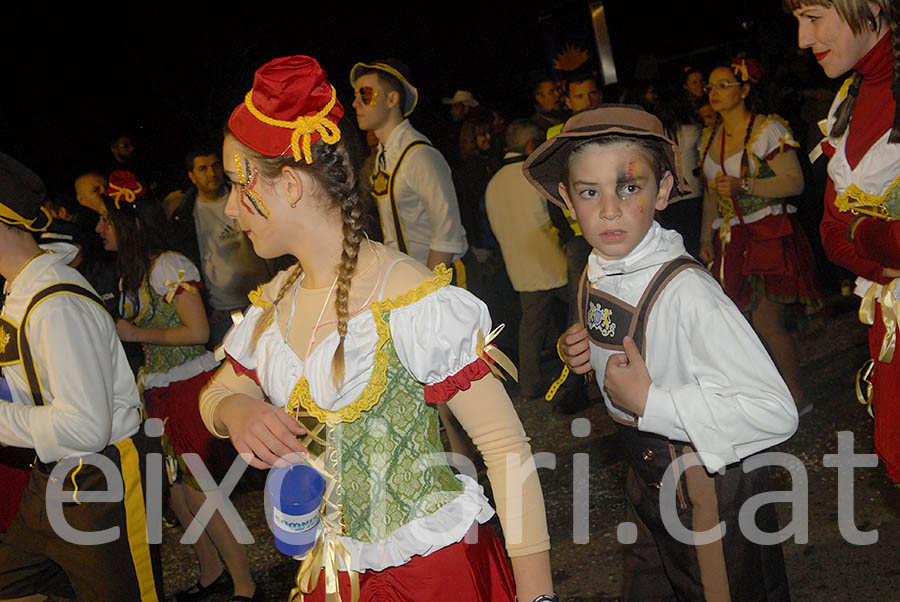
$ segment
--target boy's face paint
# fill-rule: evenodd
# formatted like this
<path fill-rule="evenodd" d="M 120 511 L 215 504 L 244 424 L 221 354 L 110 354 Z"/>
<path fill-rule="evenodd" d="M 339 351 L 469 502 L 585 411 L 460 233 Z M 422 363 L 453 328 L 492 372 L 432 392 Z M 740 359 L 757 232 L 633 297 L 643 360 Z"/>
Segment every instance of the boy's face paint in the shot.
<path fill-rule="evenodd" d="M 638 245 L 652 225 L 655 212 L 648 210 L 648 201 L 657 211 L 666 207 L 673 184 L 672 175 L 667 172 L 658 185 L 651 164 L 638 146 L 628 142 L 615 142 L 610 144 L 586 146 L 569 160 L 569 188 L 560 183 L 559 190 L 569 209 L 576 217 L 585 238 L 600 255 L 609 260 L 624 257 Z"/>

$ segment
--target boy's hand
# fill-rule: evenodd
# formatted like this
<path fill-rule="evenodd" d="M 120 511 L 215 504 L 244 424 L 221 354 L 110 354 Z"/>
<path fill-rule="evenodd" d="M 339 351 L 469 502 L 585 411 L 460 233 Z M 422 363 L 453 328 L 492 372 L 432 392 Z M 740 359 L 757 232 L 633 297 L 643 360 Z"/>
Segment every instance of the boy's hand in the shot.
<path fill-rule="evenodd" d="M 576 323 L 561 335 L 558 342 L 558 350 L 563 360 L 572 372 L 576 374 L 585 374 L 591 370 L 590 359 L 590 350 L 587 330 L 580 324 Z"/>
<path fill-rule="evenodd" d="M 604 387 L 612 402 L 619 407 L 638 416 L 643 415 L 651 382 L 652 382 L 644 361 L 637 347 L 632 338 L 626 336 L 623 340 L 625 354 L 617 354 L 610 356 L 606 367 L 604 379 Z"/>

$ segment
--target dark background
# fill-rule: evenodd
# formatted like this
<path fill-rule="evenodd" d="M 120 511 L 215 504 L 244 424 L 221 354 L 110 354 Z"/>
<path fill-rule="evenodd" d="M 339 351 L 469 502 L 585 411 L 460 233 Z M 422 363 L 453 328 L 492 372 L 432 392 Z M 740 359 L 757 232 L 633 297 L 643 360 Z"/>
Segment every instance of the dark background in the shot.
<path fill-rule="evenodd" d="M 534 112 L 527 77 L 531 70 L 547 67 L 541 26 L 557 12 L 582 5 L 588 22 L 588 2 L 553 2 L 530 0 L 522 2 L 392 3 L 235 3 L 231 9 L 220 3 L 201 11 L 195 6 L 137 4 L 108 11 L 45 14 L 5 19 L 2 47 L 6 61 L 0 105 L 0 138 L 3 150 L 37 170 L 55 194 L 68 194 L 76 174 L 108 164 L 110 139 L 130 132 L 140 155 L 180 176 L 180 158 L 192 141 L 220 132 L 228 115 L 251 86 L 254 69 L 273 57 L 307 53 L 321 61 L 345 106 L 353 100 L 347 74 L 354 62 L 393 55 L 407 61 L 421 101 L 411 120 L 425 132 L 447 117 L 440 99 L 460 88 L 471 90 L 481 102 L 500 111 L 509 120 Z M 606 0 L 607 19 L 621 88 L 635 81 L 635 77 L 677 78 L 685 64 L 708 66 L 743 49 L 771 63 L 806 60 L 810 77 L 822 77 L 812 60 L 797 57 L 795 19 L 782 11 L 779 0 L 736 0 L 671 2 Z"/>

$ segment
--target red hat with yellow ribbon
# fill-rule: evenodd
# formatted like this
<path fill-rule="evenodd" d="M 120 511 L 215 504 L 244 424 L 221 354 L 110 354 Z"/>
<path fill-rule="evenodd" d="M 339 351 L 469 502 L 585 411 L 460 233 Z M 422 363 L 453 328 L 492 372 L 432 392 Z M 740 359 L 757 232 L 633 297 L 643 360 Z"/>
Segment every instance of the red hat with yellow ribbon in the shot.
<path fill-rule="evenodd" d="M 344 114 L 344 108 L 337 99 L 334 87 L 328 82 L 325 72 L 316 60 L 308 56 L 296 55 L 271 60 L 256 71 L 252 89 L 246 94 L 244 102 L 234 109 L 228 121 L 229 130 L 242 144 L 255 151 L 270 157 L 292 155 L 296 161 L 312 163 L 311 146 L 321 139 L 328 144 L 335 144 L 340 140 L 341 134 L 337 124 Z"/>
<path fill-rule="evenodd" d="M 126 170 L 116 170 L 111 173 L 109 177 L 109 186 L 102 192 L 113 200 L 117 210 L 134 203 L 136 199 L 145 195 L 146 189 L 137 179 L 134 173 Z"/>

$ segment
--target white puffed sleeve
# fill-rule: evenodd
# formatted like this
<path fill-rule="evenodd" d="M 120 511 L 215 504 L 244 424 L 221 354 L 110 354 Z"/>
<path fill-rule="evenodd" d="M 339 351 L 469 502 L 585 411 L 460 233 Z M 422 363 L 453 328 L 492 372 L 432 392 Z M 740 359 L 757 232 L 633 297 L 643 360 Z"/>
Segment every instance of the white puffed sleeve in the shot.
<path fill-rule="evenodd" d="M 786 121 L 778 115 L 768 115 L 750 146 L 752 153 L 762 159 L 767 160 L 774 154 L 789 148 L 798 148 L 799 144 L 795 139 Z"/>
<path fill-rule="evenodd" d="M 158 295 L 165 296 L 174 288 L 176 294 L 184 290 L 190 290 L 183 287 L 184 283 L 190 286 L 195 290 L 201 285 L 202 281 L 199 270 L 192 261 L 182 254 L 175 252 L 167 252 L 160 255 L 153 264 L 148 280 L 149 284 Z M 180 274 L 183 269 L 183 276 Z"/>
<path fill-rule="evenodd" d="M 488 365 L 477 354 L 479 331 L 486 337 L 491 331 L 491 320 L 486 304 L 464 289 L 447 285 L 429 294 L 414 303 L 392 310 L 390 317 L 390 327 L 398 358 L 415 379 L 426 385 L 426 402 L 443 402 L 449 400 L 458 389 L 468 389 L 468 383 L 482 377 L 490 371 Z"/>

